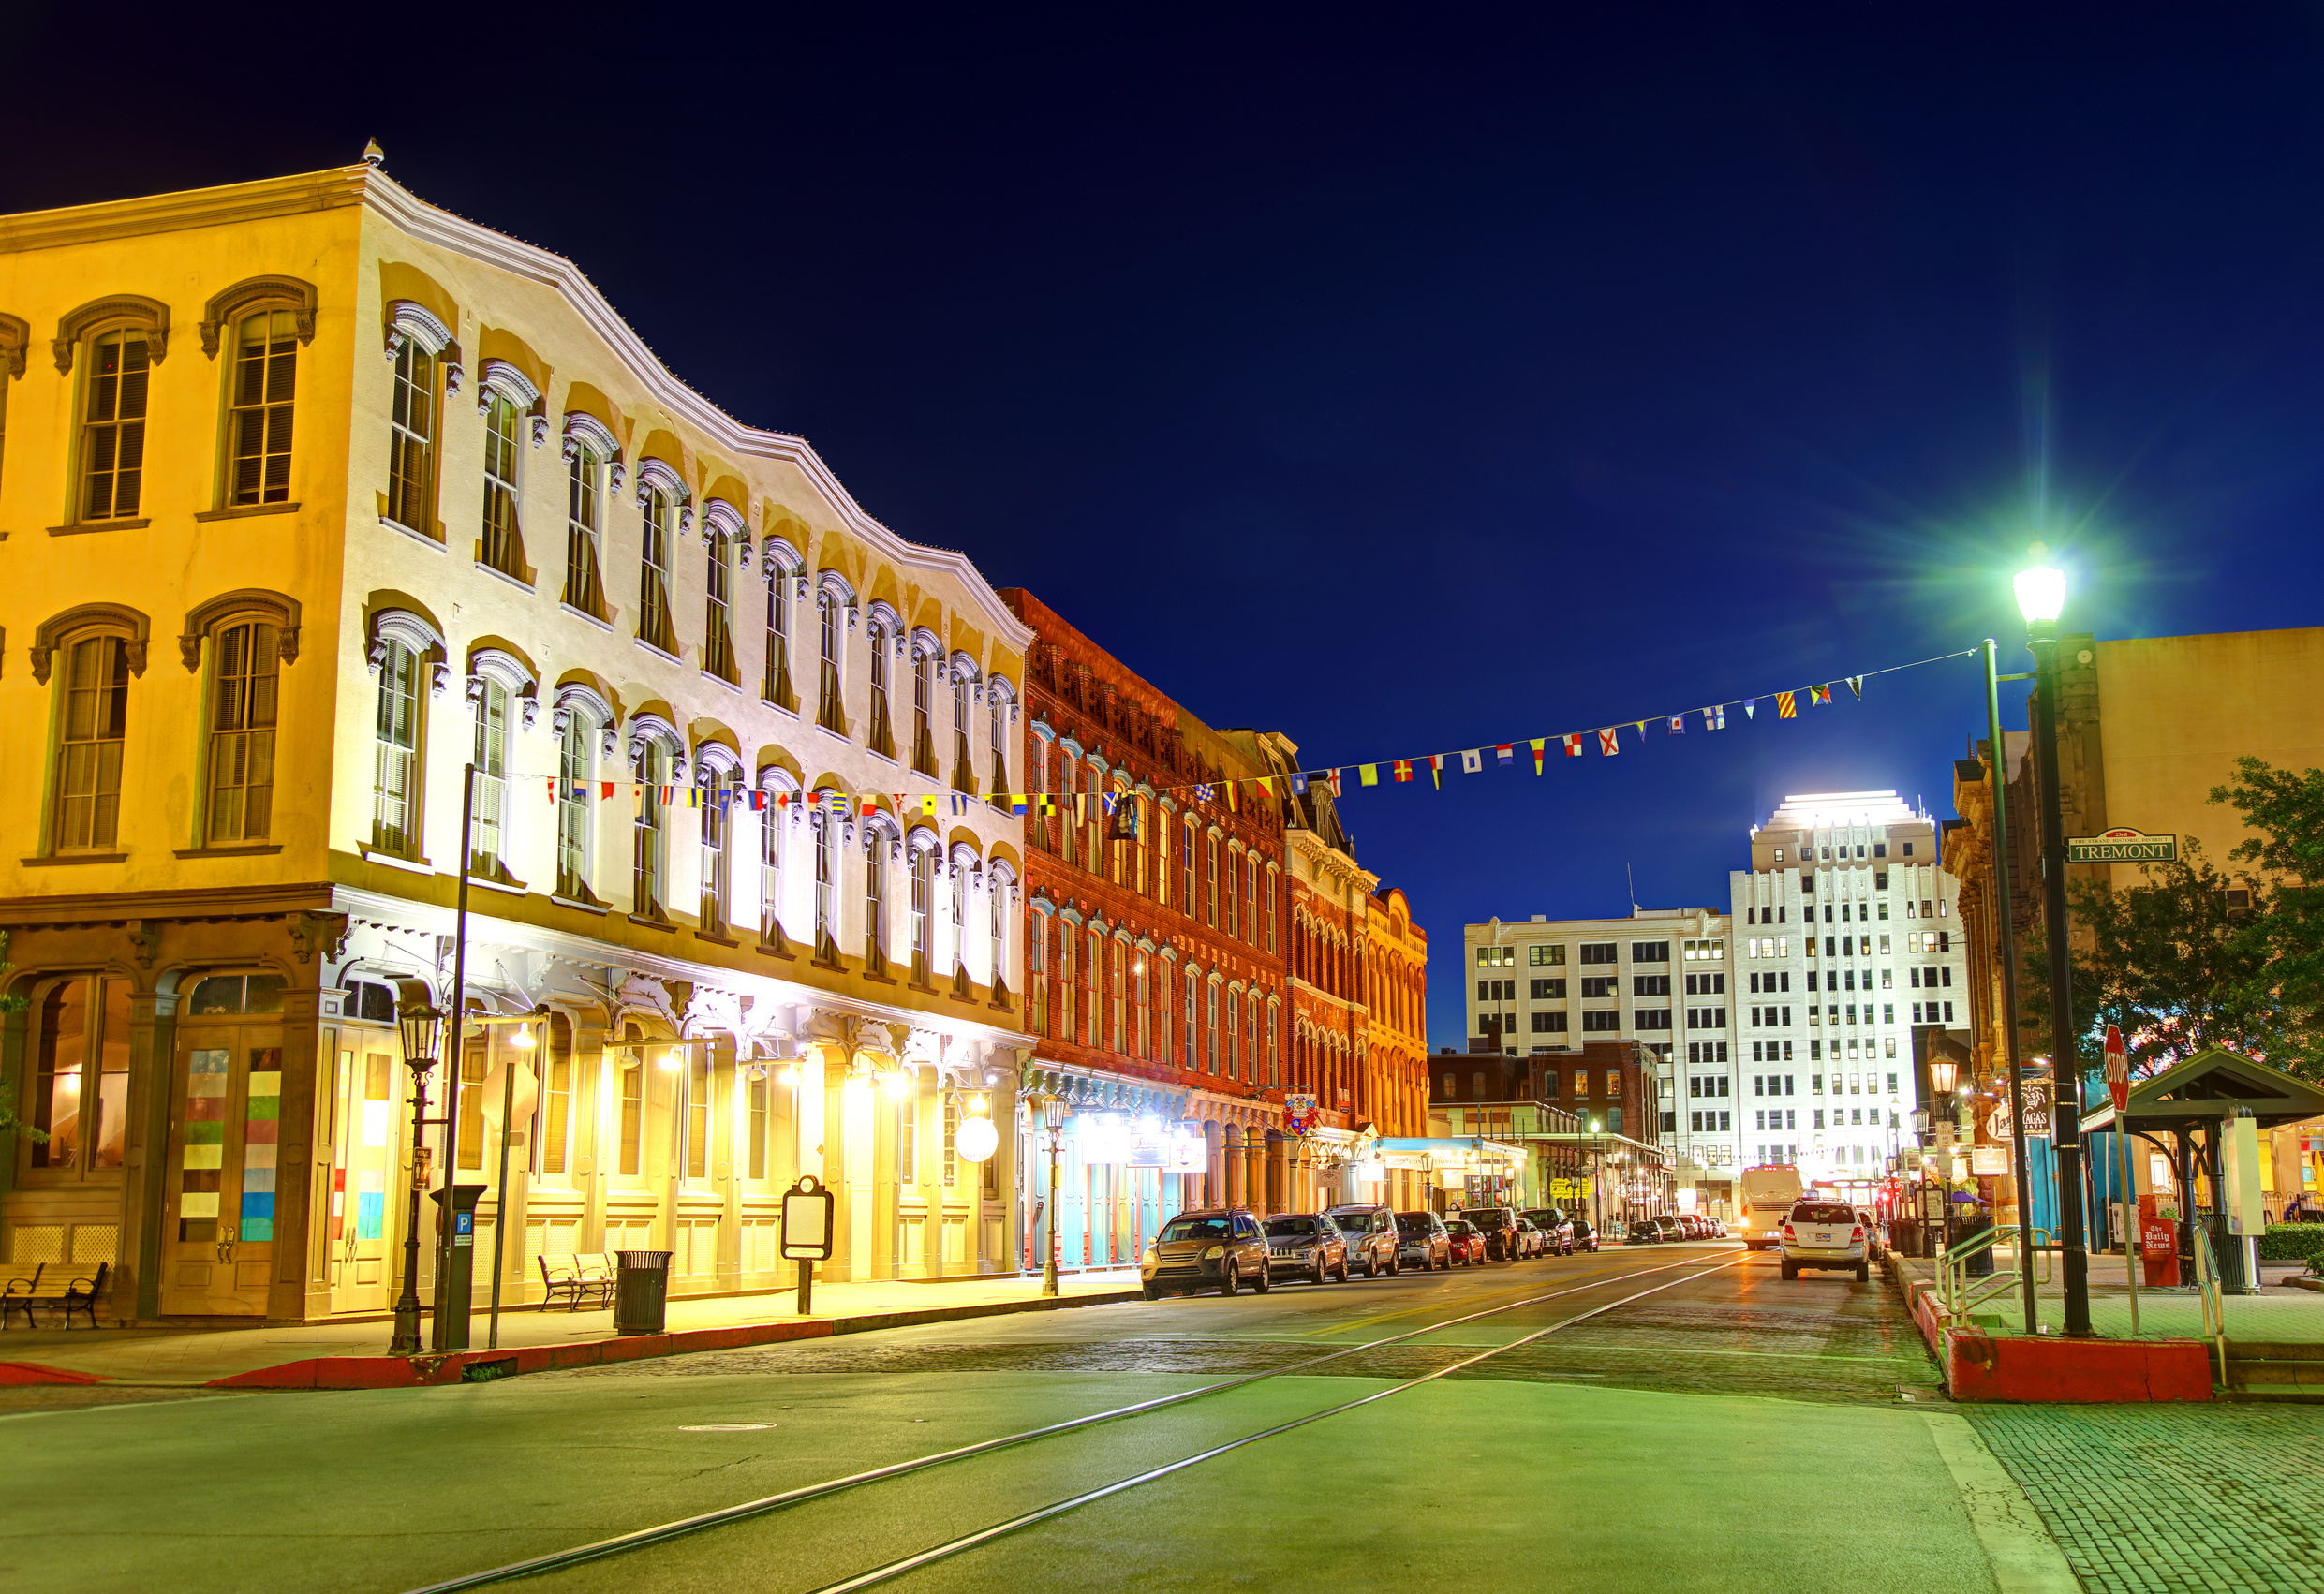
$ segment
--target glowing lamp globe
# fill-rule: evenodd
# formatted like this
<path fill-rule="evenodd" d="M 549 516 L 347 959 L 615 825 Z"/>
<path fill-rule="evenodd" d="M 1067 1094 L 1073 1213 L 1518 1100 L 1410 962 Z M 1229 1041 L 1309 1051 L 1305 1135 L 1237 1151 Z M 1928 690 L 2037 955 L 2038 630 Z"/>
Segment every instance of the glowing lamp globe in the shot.
<path fill-rule="evenodd" d="M 955 1134 L 955 1150 L 959 1158 L 970 1163 L 982 1163 L 992 1156 L 998 1145 L 998 1133 L 991 1121 L 984 1117 L 971 1117 L 960 1121 Z"/>
<path fill-rule="evenodd" d="M 2062 613 L 2066 593 L 2065 572 L 2048 566 L 2036 566 L 2017 573 L 2013 583 L 2016 598 L 2021 613 L 2030 626 L 2055 623 Z"/>

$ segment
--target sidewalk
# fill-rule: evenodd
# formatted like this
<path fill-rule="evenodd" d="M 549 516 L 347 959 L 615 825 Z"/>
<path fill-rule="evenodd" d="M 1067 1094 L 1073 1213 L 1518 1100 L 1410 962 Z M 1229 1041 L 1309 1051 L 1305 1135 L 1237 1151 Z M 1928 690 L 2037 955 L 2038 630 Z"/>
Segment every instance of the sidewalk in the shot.
<path fill-rule="evenodd" d="M 0 1336 L 0 1384 L 113 1383 L 160 1387 L 390 1388 L 456 1382 L 481 1363 L 496 1376 L 955 1320 L 1123 1301 L 1141 1296 L 1134 1269 L 1068 1275 L 1055 1302 L 1043 1299 L 1039 1277 L 858 1283 L 817 1282 L 811 1318 L 792 1315 L 792 1291 L 670 1303 L 662 1335 L 615 1336 L 611 1308 L 502 1312 L 498 1349 L 485 1349 L 488 1317 L 480 1305 L 473 1319 L 471 1349 L 443 1356 L 392 1357 L 385 1354 L 392 1325 L 380 1321 L 222 1330 L 126 1329 L 12 1331 Z"/>
<path fill-rule="evenodd" d="M 2228 1338 L 2276 1342 L 2324 1342 L 2324 1295 L 2288 1283 L 2304 1273 L 2303 1262 L 2263 1262 L 2258 1294 L 2227 1294 L 2223 1307 Z M 2120 1253 L 2093 1253 L 2088 1260 L 2089 1300 L 2093 1330 L 2101 1336 L 2131 1337 L 2129 1277 Z M 2140 1338 L 2203 1338 L 2205 1332 L 2203 1306 L 2193 1287 L 2155 1289 L 2141 1287 L 2137 1292 Z M 1988 1297 L 1975 1305 L 1973 1321 L 1993 1333 L 2023 1333 L 2022 1296 L 2014 1290 Z M 2050 1277 L 2036 1286 L 2037 1320 L 2058 1333 L 2064 1322 L 2063 1261 L 2053 1252 L 2046 1260 Z M 1921 1281 L 1933 1281 L 1932 1261 L 1900 1257 L 1897 1263 Z M 1995 1247 L 1998 1268 L 2015 1266 L 2010 1247 Z"/>

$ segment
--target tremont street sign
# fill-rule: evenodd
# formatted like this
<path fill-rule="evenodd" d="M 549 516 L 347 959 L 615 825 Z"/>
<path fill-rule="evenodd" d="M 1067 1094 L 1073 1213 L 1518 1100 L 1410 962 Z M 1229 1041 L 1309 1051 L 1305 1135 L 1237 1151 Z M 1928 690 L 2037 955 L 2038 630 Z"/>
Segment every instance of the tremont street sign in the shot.
<path fill-rule="evenodd" d="M 2092 837 L 2068 837 L 2066 843 L 2067 863 L 2127 863 L 2175 862 L 2178 858 L 2178 835 L 2174 834 L 2147 834 L 2127 827 L 2116 827 Z"/>

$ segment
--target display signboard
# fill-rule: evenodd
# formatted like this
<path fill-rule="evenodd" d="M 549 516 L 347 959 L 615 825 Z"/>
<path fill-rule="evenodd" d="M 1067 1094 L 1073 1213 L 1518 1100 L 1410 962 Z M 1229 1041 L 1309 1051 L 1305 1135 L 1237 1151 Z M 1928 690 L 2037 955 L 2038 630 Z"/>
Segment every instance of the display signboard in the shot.
<path fill-rule="evenodd" d="M 780 1247 L 785 1260 L 810 1261 L 829 1260 L 833 1252 L 832 1195 L 814 1175 L 804 1175 L 782 1197 Z"/>
<path fill-rule="evenodd" d="M 2010 1152 L 2008 1147 L 1998 1145 L 1979 1145 L 1973 1148 L 1971 1154 L 1972 1173 L 1976 1175 L 2006 1175 L 2010 1171 Z"/>
<path fill-rule="evenodd" d="M 2114 827 L 2095 836 L 2066 838 L 2066 858 L 2068 863 L 2128 863 L 2176 862 L 2178 857 L 2178 837 L 2175 834 L 2148 834 L 2127 827 Z"/>
<path fill-rule="evenodd" d="M 2050 1092 L 2053 1083 L 2048 1076 L 2028 1076 L 2021 1078 L 2025 1114 L 2025 1131 L 2029 1139 L 2048 1139 L 2050 1134 Z M 1992 1143 L 2006 1145 L 2013 1141 L 2013 1129 L 2007 1102 L 2006 1097 L 1995 1099 L 1981 1123 L 1985 1138 Z"/>

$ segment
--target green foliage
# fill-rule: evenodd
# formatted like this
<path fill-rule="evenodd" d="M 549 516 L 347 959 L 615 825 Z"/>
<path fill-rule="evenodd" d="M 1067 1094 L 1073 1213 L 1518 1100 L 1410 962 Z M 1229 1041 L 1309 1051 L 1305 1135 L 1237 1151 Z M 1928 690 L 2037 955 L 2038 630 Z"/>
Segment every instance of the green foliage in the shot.
<path fill-rule="evenodd" d="M 2260 976 L 2267 957 L 2229 917 L 2228 889 L 2258 889 L 2252 877 L 2226 875 L 2206 859 L 2198 839 L 2184 839 L 2179 862 L 2139 865 L 2145 883 L 2116 892 L 2096 881 L 2073 881 L 2068 888 L 2072 922 L 2091 944 L 2074 949 L 2072 996 L 2083 1070 L 2101 1067 L 2106 1026 L 2120 1026 L 2135 1075 L 2145 1076 L 2213 1045 L 2274 1059 L 2287 1050 L 2280 1008 Z M 2020 989 L 2030 1055 L 2049 1052 L 2050 1011 L 2046 938 L 2037 933 L 2027 939 Z"/>
<path fill-rule="evenodd" d="M 2237 760 L 2233 780 L 2211 792 L 2212 802 L 2233 806 L 2256 834 L 2236 847 L 2232 858 L 2258 865 L 2250 921 L 2240 932 L 2260 967 L 2248 978 L 2255 988 L 2264 989 L 2283 1008 L 2286 1045 L 2278 1062 L 2311 1078 L 2324 1078 L 2324 771 L 2311 769 L 2301 775 L 2246 756 Z"/>
<path fill-rule="evenodd" d="M 2324 1223 L 2272 1224 L 2257 1240 L 2257 1254 L 2262 1261 L 2305 1260 L 2311 1272 L 2324 1272 Z"/>

